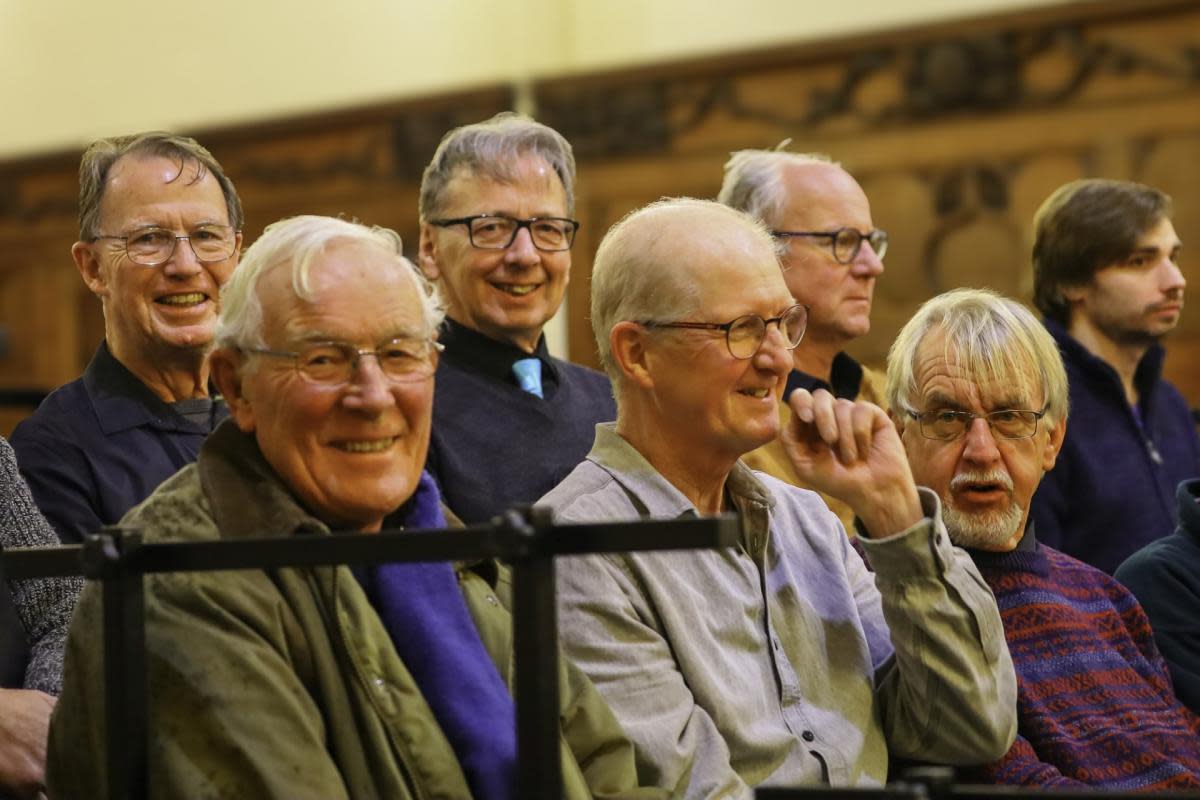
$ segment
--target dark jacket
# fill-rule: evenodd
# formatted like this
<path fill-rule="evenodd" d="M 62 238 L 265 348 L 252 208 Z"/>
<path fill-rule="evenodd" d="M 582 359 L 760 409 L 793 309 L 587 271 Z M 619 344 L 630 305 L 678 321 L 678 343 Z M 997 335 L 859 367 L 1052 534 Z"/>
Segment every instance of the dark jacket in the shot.
<path fill-rule="evenodd" d="M 1176 523 L 1175 488 L 1180 481 L 1200 476 L 1200 441 L 1188 407 L 1180 392 L 1161 378 L 1164 350 L 1151 346 L 1137 367 L 1134 380 L 1138 393 L 1141 425 L 1127 402 L 1119 376 L 1108 363 L 1093 355 L 1061 326 L 1048 320 L 1044 323 L 1059 345 L 1070 385 L 1070 411 L 1065 440 L 1054 469 L 1045 475 L 1033 499 L 1030 513 L 1040 541 L 1111 574 L 1126 557 L 1145 545 L 1172 532 Z"/>

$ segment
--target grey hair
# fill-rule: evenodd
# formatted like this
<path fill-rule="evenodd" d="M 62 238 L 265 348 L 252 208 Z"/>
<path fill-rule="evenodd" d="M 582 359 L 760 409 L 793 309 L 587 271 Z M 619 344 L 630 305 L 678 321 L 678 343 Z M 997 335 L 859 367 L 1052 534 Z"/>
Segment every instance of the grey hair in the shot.
<path fill-rule="evenodd" d="M 511 183 L 516 179 L 515 166 L 521 156 L 534 155 L 543 159 L 557 174 L 565 191 L 568 215 L 574 213 L 574 187 L 576 167 L 571 145 L 557 131 L 526 116 L 511 112 L 502 112 L 483 122 L 462 126 L 449 131 L 442 139 L 423 174 L 419 197 L 420 222 L 435 219 L 443 213 L 446 187 L 460 169 L 502 183 Z"/>
<path fill-rule="evenodd" d="M 401 238 L 394 230 L 325 216 L 306 215 L 282 219 L 267 226 L 262 235 L 244 252 L 240 261 L 221 291 L 221 307 L 215 338 L 217 347 L 241 348 L 265 346 L 262 299 L 257 290 L 260 279 L 269 268 L 285 264 L 290 266 L 292 291 L 302 300 L 312 300 L 311 271 L 313 262 L 335 243 L 355 243 L 377 248 L 392 256 L 397 269 L 410 276 L 417 288 L 421 304 L 424 336 L 432 336 L 444 319 L 444 308 L 437 290 L 411 261 L 403 256 Z"/>
<path fill-rule="evenodd" d="M 899 333 L 888 354 L 886 396 L 890 407 L 898 414 L 906 410 L 918 410 L 915 399 L 920 390 L 915 375 L 918 351 L 926 335 L 934 331 L 943 332 L 945 355 L 953 354 L 966 379 L 981 385 L 989 384 L 1019 386 L 1031 378 L 1039 378 L 1049 424 L 1056 425 L 1067 418 L 1069 401 L 1067 377 L 1056 342 L 1031 311 L 1016 301 L 984 289 L 957 289 L 939 295 L 924 303 Z"/>
<path fill-rule="evenodd" d="M 232 182 L 225 174 L 221 166 L 209 151 L 192 138 L 159 131 L 96 140 L 86 150 L 81 159 L 79 174 L 80 195 L 79 207 L 80 241 L 93 241 L 100 235 L 99 228 L 100 207 L 106 189 L 109 173 L 118 160 L 126 156 L 163 157 L 177 162 L 179 171 L 174 180 L 178 180 L 189 163 L 196 164 L 197 170 L 192 183 L 202 180 L 206 173 L 211 173 L 220 187 L 225 201 L 229 223 L 235 230 L 241 231 L 245 222 L 240 199 Z"/>
<path fill-rule="evenodd" d="M 662 199 L 629 213 L 609 229 L 600 243 L 594 259 L 591 280 L 591 321 L 601 364 L 615 385 L 622 376 L 612 356 L 610 338 L 611 329 L 620 321 L 663 321 L 684 319 L 699 309 L 699 295 L 687 271 L 674 265 L 687 261 L 689 254 L 706 252 L 714 241 L 726 238 L 731 228 L 738 228 L 761 240 L 763 247 L 778 259 L 776 243 L 760 220 L 716 202 L 685 197 Z"/>
<path fill-rule="evenodd" d="M 717 201 L 763 220 L 770 226 L 776 224 L 788 204 L 788 198 L 783 179 L 785 166 L 794 165 L 823 164 L 841 166 L 827 155 L 819 153 L 794 153 L 781 150 L 791 142 L 786 140 L 773 150 L 749 149 L 733 152 L 724 166 L 724 177 Z"/>

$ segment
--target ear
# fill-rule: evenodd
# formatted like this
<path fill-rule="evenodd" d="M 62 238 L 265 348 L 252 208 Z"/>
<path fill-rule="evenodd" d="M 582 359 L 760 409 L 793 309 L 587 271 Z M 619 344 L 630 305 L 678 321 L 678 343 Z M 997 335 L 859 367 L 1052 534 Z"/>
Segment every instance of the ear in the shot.
<path fill-rule="evenodd" d="M 440 277 L 441 271 L 439 265 L 439 247 L 437 241 L 437 231 L 434 226 L 423 222 L 420 226 L 418 257 L 418 264 L 425 276 L 431 281 L 435 281 Z"/>
<path fill-rule="evenodd" d="M 222 347 L 213 350 L 208 357 L 210 376 L 224 400 L 236 425 L 246 434 L 255 431 L 255 416 L 251 397 L 247 393 L 243 374 L 245 361 L 244 355 L 235 349 Z"/>
<path fill-rule="evenodd" d="M 654 382 L 648 363 L 648 352 L 646 346 L 646 330 L 632 321 L 623 321 L 615 324 L 610 332 L 610 345 L 613 361 L 628 382 L 644 389 L 652 388 Z"/>
<path fill-rule="evenodd" d="M 1061 285 L 1058 290 L 1065 302 L 1069 304 L 1077 304 L 1083 300 L 1089 287 L 1085 285 L 1075 285 L 1073 286 Z"/>
<path fill-rule="evenodd" d="M 71 247 L 71 255 L 85 283 L 93 294 L 102 299 L 107 299 L 109 292 L 107 278 L 104 273 L 103 266 L 93 249 L 93 243 L 78 241 Z"/>
<path fill-rule="evenodd" d="M 235 235 L 235 249 L 232 257 L 235 267 L 240 259 L 243 240 L 243 235 L 242 231 L 237 231 Z"/>
<path fill-rule="evenodd" d="M 1049 471 L 1054 467 L 1058 455 L 1064 443 L 1067 420 L 1064 418 L 1055 424 L 1053 428 L 1049 430 L 1049 435 L 1043 450 L 1043 458 L 1042 465 L 1044 471 Z"/>

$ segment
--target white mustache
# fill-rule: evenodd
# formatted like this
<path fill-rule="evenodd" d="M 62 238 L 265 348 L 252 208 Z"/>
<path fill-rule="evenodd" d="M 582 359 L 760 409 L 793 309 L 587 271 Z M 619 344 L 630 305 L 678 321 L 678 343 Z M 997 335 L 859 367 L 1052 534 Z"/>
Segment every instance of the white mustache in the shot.
<path fill-rule="evenodd" d="M 951 491 L 958 491 L 970 484 L 991 483 L 999 484 L 1006 491 L 1011 493 L 1013 489 L 1012 479 L 1006 472 L 999 470 L 967 472 L 956 474 L 952 479 L 950 485 Z"/>

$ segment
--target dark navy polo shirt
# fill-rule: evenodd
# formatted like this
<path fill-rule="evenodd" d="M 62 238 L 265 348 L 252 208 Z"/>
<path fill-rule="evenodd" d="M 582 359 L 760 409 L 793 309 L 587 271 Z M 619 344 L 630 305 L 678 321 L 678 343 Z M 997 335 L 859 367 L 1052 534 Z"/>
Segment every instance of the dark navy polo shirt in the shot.
<path fill-rule="evenodd" d="M 18 425 L 10 439 L 21 471 L 38 506 L 65 543 L 77 543 L 106 524 L 116 524 L 127 510 L 147 497 L 163 481 L 197 458 L 202 441 L 229 412 L 222 401 L 215 403 L 207 426 L 187 420 L 155 394 L 112 355 L 103 342 L 82 377 L 53 391 L 30 417 Z"/>

